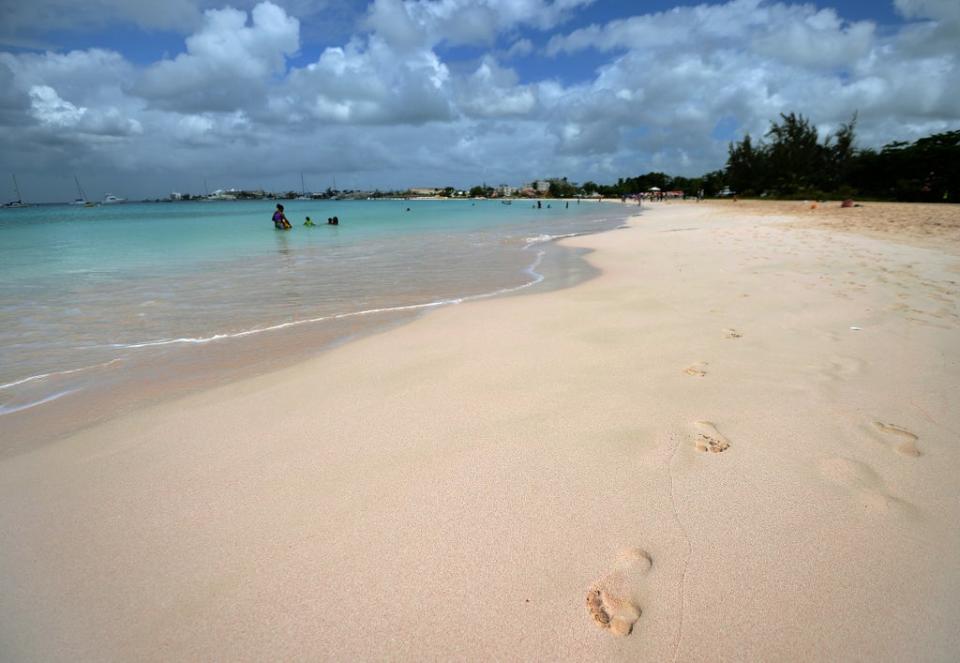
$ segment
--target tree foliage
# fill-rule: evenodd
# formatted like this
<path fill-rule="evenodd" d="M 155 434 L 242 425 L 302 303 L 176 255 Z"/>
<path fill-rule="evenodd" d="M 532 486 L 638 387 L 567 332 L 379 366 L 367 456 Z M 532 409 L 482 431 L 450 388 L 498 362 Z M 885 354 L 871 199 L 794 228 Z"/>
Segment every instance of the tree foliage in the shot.
<path fill-rule="evenodd" d="M 567 198 L 576 196 L 578 192 L 577 187 L 569 182 L 566 177 L 558 179 L 553 179 L 549 180 L 549 185 L 548 196 L 554 198 Z"/>
<path fill-rule="evenodd" d="M 487 186 L 476 186 L 472 187 L 469 191 L 469 196 L 474 198 L 481 197 L 492 197 L 496 191 L 491 187 Z"/>
<path fill-rule="evenodd" d="M 953 131 L 922 138 L 912 143 L 892 142 L 879 151 L 857 149 L 855 143 L 856 116 L 820 141 L 815 127 L 800 114 L 781 114 L 779 122 L 773 122 L 765 137 L 766 141 L 755 145 L 750 135 L 729 146 L 725 175 L 728 186 L 741 195 L 766 195 L 789 198 L 817 198 L 832 195 L 847 197 L 856 195 L 874 198 L 910 201 L 942 201 L 957 202 L 960 198 L 960 131 Z"/>

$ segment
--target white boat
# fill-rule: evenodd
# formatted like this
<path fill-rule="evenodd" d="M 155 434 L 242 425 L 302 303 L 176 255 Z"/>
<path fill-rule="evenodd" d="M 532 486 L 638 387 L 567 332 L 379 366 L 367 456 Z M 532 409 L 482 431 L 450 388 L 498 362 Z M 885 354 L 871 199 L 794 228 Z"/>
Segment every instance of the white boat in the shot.
<path fill-rule="evenodd" d="M 75 175 L 75 182 L 79 193 L 79 197 L 74 200 L 71 204 L 74 205 L 88 207 L 94 207 L 95 203 L 88 201 L 85 194 L 80 186 L 78 178 Z"/>
<path fill-rule="evenodd" d="M 126 202 L 126 199 L 118 197 L 112 194 L 107 193 L 101 202 L 104 204 L 113 204 Z"/>
<path fill-rule="evenodd" d="M 30 205 L 23 202 L 15 175 L 13 177 L 14 188 L 16 195 L 16 200 L 7 203 L 2 206 L 5 208 L 18 208 L 29 207 Z"/>

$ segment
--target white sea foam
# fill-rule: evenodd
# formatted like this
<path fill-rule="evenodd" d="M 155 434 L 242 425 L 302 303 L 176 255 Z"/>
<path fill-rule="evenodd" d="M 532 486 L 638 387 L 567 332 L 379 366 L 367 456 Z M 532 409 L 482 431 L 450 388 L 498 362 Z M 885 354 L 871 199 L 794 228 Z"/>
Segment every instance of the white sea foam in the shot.
<path fill-rule="evenodd" d="M 122 361 L 122 358 L 117 358 L 109 361 L 94 365 L 61 371 L 55 371 L 31 376 L 5 384 L 0 385 L 0 390 L 6 389 L 32 382 L 46 379 L 46 378 L 72 374 L 104 367 Z"/>
<path fill-rule="evenodd" d="M 39 400 L 14 406 L 8 406 L 0 405 L 0 416 L 6 415 L 32 408 L 58 399 L 78 390 L 76 389 L 69 389 L 51 394 Z"/>
<path fill-rule="evenodd" d="M 532 237 L 526 238 L 526 242 L 525 249 L 538 244 L 550 242 L 560 239 L 579 236 L 587 233 L 567 233 L 565 234 L 542 234 Z"/>

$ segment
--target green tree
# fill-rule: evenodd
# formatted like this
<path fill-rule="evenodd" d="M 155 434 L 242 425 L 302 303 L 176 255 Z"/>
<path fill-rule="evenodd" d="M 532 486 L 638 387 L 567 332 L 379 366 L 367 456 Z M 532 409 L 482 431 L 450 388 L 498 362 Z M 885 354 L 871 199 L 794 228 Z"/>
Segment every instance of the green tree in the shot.
<path fill-rule="evenodd" d="M 884 146 L 880 152 L 864 151 L 853 161 L 851 180 L 863 191 L 872 196 L 907 201 L 960 202 L 960 131 L 952 131 L 921 138 L 913 143 L 894 142 Z"/>
<path fill-rule="evenodd" d="M 725 170 L 716 170 L 705 174 L 702 179 L 702 186 L 705 197 L 712 197 L 718 195 L 725 187 L 729 186 L 727 182 Z"/>
<path fill-rule="evenodd" d="M 495 193 L 495 189 L 491 187 L 484 184 L 475 186 L 469 189 L 469 197 L 492 197 Z"/>
<path fill-rule="evenodd" d="M 766 159 L 765 147 L 754 148 L 750 134 L 746 134 L 741 142 L 729 144 L 726 170 L 726 185 L 731 187 L 734 192 L 744 194 L 754 194 L 761 193 L 765 187 L 761 177 Z"/>
<path fill-rule="evenodd" d="M 568 182 L 566 177 L 559 179 L 553 179 L 549 180 L 549 185 L 548 196 L 555 198 L 565 198 L 574 196 L 576 192 L 576 187 L 572 184 Z"/>
<path fill-rule="evenodd" d="M 813 194 L 825 184 L 828 148 L 819 144 L 816 130 L 804 116 L 792 113 L 780 114 L 782 123 L 771 122 L 771 127 L 766 136 L 771 139 L 769 146 L 767 165 L 772 176 L 772 186 L 779 195 L 806 194 Z"/>

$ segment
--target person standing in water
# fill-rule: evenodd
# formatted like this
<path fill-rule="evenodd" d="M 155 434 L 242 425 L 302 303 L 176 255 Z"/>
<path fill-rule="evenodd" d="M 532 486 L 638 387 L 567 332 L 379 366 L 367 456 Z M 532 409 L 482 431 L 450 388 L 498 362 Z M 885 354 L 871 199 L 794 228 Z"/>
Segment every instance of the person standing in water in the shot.
<path fill-rule="evenodd" d="M 273 215 L 272 219 L 275 225 L 275 229 L 289 230 L 293 226 L 286 217 L 284 213 L 284 208 L 282 204 L 276 204 L 276 210 Z"/>

